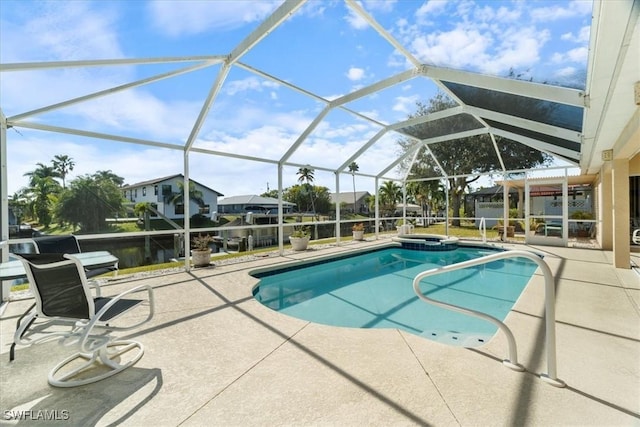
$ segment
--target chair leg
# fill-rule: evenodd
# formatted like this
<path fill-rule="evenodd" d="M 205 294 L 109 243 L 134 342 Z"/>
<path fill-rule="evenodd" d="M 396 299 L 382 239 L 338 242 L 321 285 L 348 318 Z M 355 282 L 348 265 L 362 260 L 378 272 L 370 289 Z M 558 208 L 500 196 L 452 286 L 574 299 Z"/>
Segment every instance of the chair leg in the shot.
<path fill-rule="evenodd" d="M 23 336 L 36 319 L 36 314 L 34 310 L 36 304 L 34 303 L 25 311 L 17 321 L 16 326 L 16 331 L 14 335 L 14 341 L 10 348 L 10 362 L 15 359 L 15 348 L 17 343 Z M 27 321 L 26 325 L 22 325 L 22 320 L 28 315 L 32 317 Z"/>
<path fill-rule="evenodd" d="M 144 348 L 141 343 L 135 341 L 123 340 L 121 341 L 114 341 L 92 353 L 87 354 L 83 353 L 76 353 L 63 360 L 50 371 L 48 379 L 50 385 L 57 387 L 72 387 L 84 385 L 99 381 L 112 376 L 135 364 L 141 358 L 144 353 Z M 129 361 L 123 364 L 119 363 L 116 359 L 125 354 L 136 349 L 138 350 Z M 58 375 L 59 371 L 76 361 L 81 359 L 86 360 L 77 367 Z M 108 368 L 109 370 L 96 375 L 88 376 L 81 374 L 88 373 L 92 367 L 99 371 Z"/>

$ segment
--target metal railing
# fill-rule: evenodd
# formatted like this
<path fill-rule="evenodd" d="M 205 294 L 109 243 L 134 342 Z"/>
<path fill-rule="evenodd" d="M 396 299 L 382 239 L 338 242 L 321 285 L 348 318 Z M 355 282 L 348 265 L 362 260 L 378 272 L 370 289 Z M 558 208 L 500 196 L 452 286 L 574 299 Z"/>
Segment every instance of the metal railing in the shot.
<path fill-rule="evenodd" d="M 514 370 L 523 371 L 524 367 L 518 363 L 516 342 L 512 332 L 503 322 L 487 314 L 466 308 L 432 299 L 423 294 L 419 286 L 420 281 L 427 277 L 443 273 L 484 264 L 502 259 L 522 257 L 534 261 L 543 272 L 545 283 L 545 342 L 547 362 L 547 374 L 539 374 L 542 380 L 556 387 L 565 387 L 565 382 L 557 378 L 556 365 L 555 305 L 555 283 L 551 270 L 541 257 L 530 252 L 513 250 L 502 252 L 471 260 L 425 271 L 417 275 L 413 281 L 413 287 L 415 292 L 421 300 L 433 305 L 479 318 L 497 325 L 499 329 L 505 333 L 508 341 L 509 353 L 508 358 L 502 362 L 506 366 Z"/>
<path fill-rule="evenodd" d="M 479 228 L 481 235 L 483 244 L 487 242 L 486 229 L 486 222 L 485 217 L 481 217 L 479 224 Z"/>

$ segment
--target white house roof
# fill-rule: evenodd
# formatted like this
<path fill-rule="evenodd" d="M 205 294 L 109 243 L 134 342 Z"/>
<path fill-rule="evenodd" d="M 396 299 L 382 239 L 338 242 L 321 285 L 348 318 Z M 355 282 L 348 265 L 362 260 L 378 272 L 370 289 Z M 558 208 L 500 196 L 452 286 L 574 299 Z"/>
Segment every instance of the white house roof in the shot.
<path fill-rule="evenodd" d="M 145 186 L 151 186 L 163 182 L 176 179 L 179 180 L 184 180 L 184 174 L 175 174 L 171 175 L 144 181 L 132 184 L 124 184 L 121 188 L 125 190 L 131 188 L 139 188 Z M 204 185 L 192 179 L 189 181 L 191 181 L 199 186 L 212 192 L 216 193 L 217 196 L 223 196 L 225 195 Z"/>
<path fill-rule="evenodd" d="M 265 197 L 256 195 L 239 195 L 237 196 L 230 196 L 218 201 L 218 206 L 237 205 L 278 205 L 278 199 L 273 198 L 269 197 Z M 295 206 L 295 203 L 283 201 L 283 205 L 288 206 Z"/>
<path fill-rule="evenodd" d="M 353 204 L 354 200 L 354 192 L 341 192 L 338 197 L 335 193 L 331 193 L 330 196 L 331 203 L 336 203 L 339 198 L 339 203 L 349 203 Z M 355 200 L 359 200 L 364 197 L 370 195 L 370 193 L 366 191 L 355 191 Z"/>

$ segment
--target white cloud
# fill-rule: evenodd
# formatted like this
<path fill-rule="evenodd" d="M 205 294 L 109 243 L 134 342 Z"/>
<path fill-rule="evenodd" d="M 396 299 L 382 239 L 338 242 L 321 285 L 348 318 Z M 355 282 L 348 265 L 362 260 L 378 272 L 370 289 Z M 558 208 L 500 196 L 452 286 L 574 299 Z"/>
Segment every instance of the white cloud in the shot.
<path fill-rule="evenodd" d="M 561 69 L 560 69 L 556 72 L 556 76 L 559 77 L 569 77 L 573 76 L 576 72 L 576 68 L 574 67 L 565 67 Z"/>
<path fill-rule="evenodd" d="M 566 52 L 557 52 L 552 55 L 551 60 L 554 63 L 558 64 L 566 62 L 586 63 L 588 56 L 588 48 L 583 46 L 576 48 L 572 49 Z"/>
<path fill-rule="evenodd" d="M 526 28 L 510 29 L 504 33 L 502 42 L 497 49 L 491 60 L 480 65 L 480 69 L 486 72 L 494 74 L 503 74 L 511 68 L 519 69 L 528 67 L 536 63 L 540 60 L 540 53 L 543 46 L 549 40 L 550 36 L 548 30 L 536 31 L 533 27 Z"/>
<path fill-rule="evenodd" d="M 12 20 L 7 21 L 5 16 L 2 23 L 2 46 L 1 53 L 3 62 L 16 62 L 40 60 L 69 60 L 111 58 L 118 58 L 124 56 L 118 42 L 117 27 L 118 16 L 115 8 L 107 3 L 98 3 L 95 7 L 89 2 L 43 2 L 35 15 L 30 9 L 11 11 L 19 16 L 24 12 L 25 18 L 18 25 L 14 25 Z M 24 2 L 25 9 L 30 3 Z M 19 8 L 24 4 L 18 3 Z"/>
<path fill-rule="evenodd" d="M 383 1 L 379 0 L 364 0 L 365 10 L 372 11 L 389 12 L 393 10 L 397 0 L 385 0 Z"/>
<path fill-rule="evenodd" d="M 357 30 L 361 30 L 369 28 L 369 25 L 366 20 L 365 20 L 352 9 L 348 7 L 348 12 L 345 18 L 350 27 Z"/>
<path fill-rule="evenodd" d="M 238 80 L 229 80 L 225 82 L 223 89 L 226 93 L 230 95 L 234 95 L 240 92 L 251 91 L 257 91 L 262 92 L 264 88 L 268 88 L 272 89 L 281 87 L 280 85 L 274 82 L 267 80 L 262 80 L 254 76 L 251 76 L 244 79 Z"/>
<path fill-rule="evenodd" d="M 548 22 L 570 18 L 578 16 L 582 16 L 590 14 L 592 10 L 592 2 L 589 0 L 574 0 L 562 6 L 556 5 L 531 9 L 530 14 L 534 21 L 543 22 Z"/>
<path fill-rule="evenodd" d="M 421 19 L 430 18 L 435 15 L 438 15 L 444 12 L 447 6 L 447 0 L 429 0 L 422 5 L 416 12 L 416 18 Z"/>
<path fill-rule="evenodd" d="M 264 0 L 259 2 L 238 0 L 234 1 L 179 1 L 155 0 L 148 5 L 155 28 L 161 32 L 173 37 L 189 34 L 196 34 L 211 31 L 217 31 L 235 29 L 249 23 L 260 21 L 273 12 L 282 1 L 270 1 Z"/>
<path fill-rule="evenodd" d="M 414 95 L 410 96 L 406 96 L 396 97 L 394 105 L 392 106 L 392 110 L 407 115 L 415 112 L 416 108 L 416 104 L 420 99 L 420 95 Z"/>
<path fill-rule="evenodd" d="M 580 29 L 579 34 L 575 34 L 571 32 L 561 35 L 561 39 L 564 40 L 573 42 L 578 43 L 588 43 L 590 36 L 590 26 L 585 26 Z"/>
<path fill-rule="evenodd" d="M 567 52 L 567 56 L 569 60 L 575 62 L 586 63 L 588 56 L 588 49 L 585 47 L 578 47 Z"/>
<path fill-rule="evenodd" d="M 468 29 L 459 27 L 451 31 L 432 33 L 416 38 L 412 44 L 413 51 L 415 51 L 418 58 L 426 62 L 456 68 L 465 68 L 470 64 L 486 62 L 488 60 L 486 52 L 491 43 L 491 36 L 487 34 L 482 34 L 474 29 Z"/>
<path fill-rule="evenodd" d="M 347 78 L 352 81 L 356 81 L 360 80 L 365 77 L 365 73 L 364 69 L 356 67 L 351 67 L 346 74 Z"/>

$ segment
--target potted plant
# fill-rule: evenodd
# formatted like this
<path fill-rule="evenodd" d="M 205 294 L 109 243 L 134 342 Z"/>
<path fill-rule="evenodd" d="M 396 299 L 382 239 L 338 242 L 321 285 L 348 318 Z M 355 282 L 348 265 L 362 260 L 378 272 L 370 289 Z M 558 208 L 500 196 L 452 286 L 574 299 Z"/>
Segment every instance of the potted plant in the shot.
<path fill-rule="evenodd" d="M 531 218 L 529 224 L 529 236 L 533 236 L 539 233 L 543 234 L 538 230 L 543 228 L 544 222 L 542 219 L 535 218 Z"/>
<path fill-rule="evenodd" d="M 364 224 L 362 223 L 357 223 L 353 225 L 352 230 L 353 236 L 353 240 L 357 240 L 360 241 L 364 239 Z"/>
<path fill-rule="evenodd" d="M 577 221 L 577 237 L 589 237 L 593 224 L 590 222 Z M 571 214 L 569 218 L 573 220 L 592 220 L 593 216 L 590 212 L 584 211 L 576 211 Z"/>
<path fill-rule="evenodd" d="M 208 266 L 211 260 L 211 249 L 209 245 L 214 241 L 213 237 L 208 234 L 202 235 L 201 233 L 192 239 L 192 261 L 195 267 Z"/>
<path fill-rule="evenodd" d="M 307 227 L 296 227 L 293 232 L 290 236 L 289 239 L 293 250 L 299 251 L 303 251 L 307 249 L 308 243 L 310 239 L 310 235 Z"/>
<path fill-rule="evenodd" d="M 497 221 L 497 225 L 493 229 L 497 229 L 499 236 L 503 236 L 504 230 L 504 221 L 501 219 Z M 513 226 L 509 225 L 508 227 L 507 225 L 507 237 L 514 237 L 515 235 L 515 226 Z"/>

